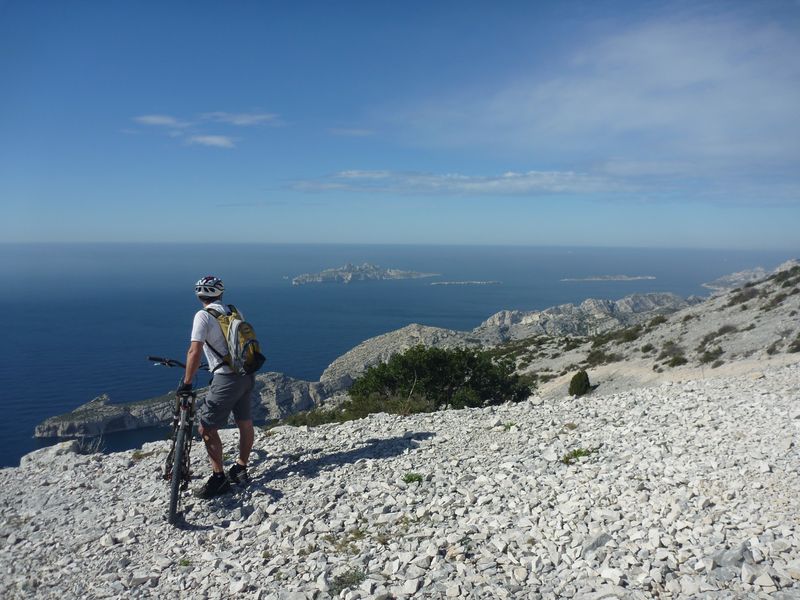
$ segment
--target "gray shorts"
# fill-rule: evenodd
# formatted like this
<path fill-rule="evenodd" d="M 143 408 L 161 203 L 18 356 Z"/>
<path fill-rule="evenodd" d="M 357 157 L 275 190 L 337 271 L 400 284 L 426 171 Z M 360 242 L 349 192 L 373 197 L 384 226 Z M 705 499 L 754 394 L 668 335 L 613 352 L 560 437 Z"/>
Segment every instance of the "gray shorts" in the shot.
<path fill-rule="evenodd" d="M 200 404 L 197 412 L 201 425 L 208 428 L 221 428 L 226 425 L 231 411 L 236 421 L 244 421 L 251 420 L 251 398 L 255 383 L 255 375 L 239 375 L 215 374 L 204 401 Z"/>

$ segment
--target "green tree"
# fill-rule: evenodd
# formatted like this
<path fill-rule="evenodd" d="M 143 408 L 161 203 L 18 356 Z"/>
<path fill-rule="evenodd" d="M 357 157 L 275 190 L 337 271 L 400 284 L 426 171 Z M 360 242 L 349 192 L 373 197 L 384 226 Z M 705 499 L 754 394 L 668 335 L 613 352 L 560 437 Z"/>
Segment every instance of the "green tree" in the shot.
<path fill-rule="evenodd" d="M 587 373 L 585 370 L 581 370 L 573 376 L 570 382 L 568 393 L 573 396 L 582 396 L 589 392 L 591 388 L 589 378 Z"/>
<path fill-rule="evenodd" d="M 431 402 L 435 410 L 447 408 L 478 407 L 510 401 L 517 402 L 525 399 L 530 392 L 530 388 L 514 371 L 514 367 L 507 361 L 493 362 L 490 353 L 469 349 L 450 349 L 430 348 L 420 345 L 391 357 L 388 362 L 371 367 L 353 383 L 349 393 L 356 400 L 363 400 L 378 395 L 385 399 L 416 396 L 424 397 Z"/>

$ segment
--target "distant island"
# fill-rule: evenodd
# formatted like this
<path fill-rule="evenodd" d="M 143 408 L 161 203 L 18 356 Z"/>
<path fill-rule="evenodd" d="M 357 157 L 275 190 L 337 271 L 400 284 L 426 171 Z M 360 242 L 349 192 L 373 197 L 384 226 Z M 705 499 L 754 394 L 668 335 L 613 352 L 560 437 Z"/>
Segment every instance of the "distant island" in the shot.
<path fill-rule="evenodd" d="M 577 282 L 600 281 L 626 281 L 649 280 L 653 280 L 657 278 L 651 275 L 641 276 L 619 275 L 600 275 L 598 276 L 593 276 L 582 278 L 564 278 L 559 281 L 564 282 Z"/>
<path fill-rule="evenodd" d="M 434 277 L 440 275 L 435 273 L 426 273 L 388 268 L 384 268 L 368 263 L 357 265 L 349 263 L 342 267 L 326 269 L 318 273 L 301 274 L 292 279 L 292 285 L 298 286 L 313 283 L 341 283 L 348 284 L 354 281 L 396 280 Z"/>
<path fill-rule="evenodd" d="M 491 280 L 493 281 L 451 281 L 433 282 L 429 285 L 436 286 L 469 286 L 476 285 L 474 286 L 487 285 L 501 285 L 503 282 Z"/>

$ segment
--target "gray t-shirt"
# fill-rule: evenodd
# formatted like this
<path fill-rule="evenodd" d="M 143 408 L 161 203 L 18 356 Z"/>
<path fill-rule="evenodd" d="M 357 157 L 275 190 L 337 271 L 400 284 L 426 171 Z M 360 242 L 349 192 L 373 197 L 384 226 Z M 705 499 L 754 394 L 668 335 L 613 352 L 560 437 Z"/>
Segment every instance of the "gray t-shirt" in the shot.
<path fill-rule="evenodd" d="M 191 342 L 204 342 L 204 351 L 210 371 L 214 371 L 222 362 L 216 354 L 208 348 L 210 344 L 218 352 L 224 355 L 228 352 L 227 343 L 223 335 L 222 330 L 216 319 L 204 309 L 197 312 L 194 317 L 191 335 Z M 218 302 L 214 302 L 206 307 L 226 314 L 230 314 L 228 306 Z M 232 374 L 232 370 L 224 364 L 215 373 Z"/>

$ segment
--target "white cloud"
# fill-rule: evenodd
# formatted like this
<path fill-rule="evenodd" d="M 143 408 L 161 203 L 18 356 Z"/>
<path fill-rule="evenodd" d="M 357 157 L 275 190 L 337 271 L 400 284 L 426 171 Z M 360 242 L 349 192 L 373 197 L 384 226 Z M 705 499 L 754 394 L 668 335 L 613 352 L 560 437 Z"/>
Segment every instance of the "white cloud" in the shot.
<path fill-rule="evenodd" d="M 196 145 L 200 145 L 223 148 L 229 149 L 231 148 L 235 148 L 235 140 L 229 136 L 215 135 L 195 135 L 189 137 L 187 140 L 189 144 Z"/>
<path fill-rule="evenodd" d="M 265 124 L 276 124 L 279 115 L 271 113 L 233 113 L 218 111 L 214 112 L 204 113 L 201 117 L 206 120 L 230 124 L 238 126 L 251 126 Z"/>
<path fill-rule="evenodd" d="M 135 117 L 133 120 L 142 125 L 176 128 L 183 128 L 192 125 L 190 123 L 180 120 L 172 116 L 159 114 L 153 114 L 149 115 L 143 115 Z"/>
<path fill-rule="evenodd" d="M 319 192 L 335 190 L 357 192 L 443 195 L 476 195 L 480 196 L 557 194 L 562 193 L 604 193 L 630 191 L 626 185 L 606 178 L 582 173 L 549 171 L 507 172 L 500 175 L 486 176 L 475 176 L 452 173 L 446 174 L 351 170 L 343 171 L 321 179 L 296 182 L 293 187 L 298 190 Z"/>
<path fill-rule="evenodd" d="M 778 180 L 798 182 L 800 171 L 800 47 L 800 38 L 789 24 L 752 22 L 732 16 L 711 18 L 678 18 L 640 23 L 623 32 L 585 43 L 567 56 L 551 56 L 547 78 L 535 73 L 522 74 L 501 84 L 430 99 L 423 104 L 406 108 L 388 107 L 384 118 L 395 123 L 397 134 L 409 144 L 479 150 L 490 147 L 495 155 L 526 156 L 532 164 L 548 164 L 564 170 L 576 170 L 624 178 L 655 187 L 669 177 L 722 194 L 738 194 L 743 180 L 759 180 L 760 196 L 782 195 Z"/>

